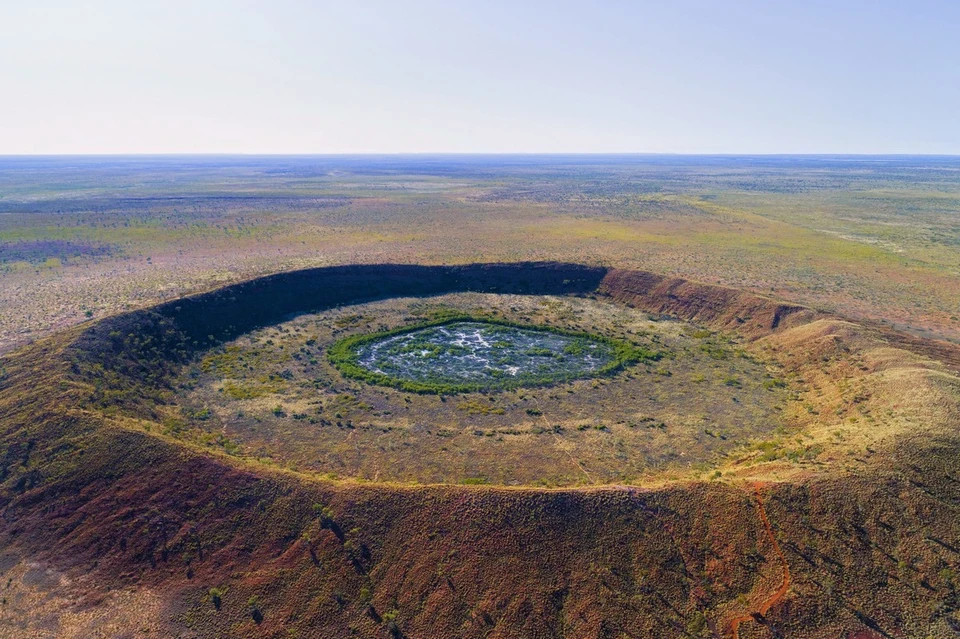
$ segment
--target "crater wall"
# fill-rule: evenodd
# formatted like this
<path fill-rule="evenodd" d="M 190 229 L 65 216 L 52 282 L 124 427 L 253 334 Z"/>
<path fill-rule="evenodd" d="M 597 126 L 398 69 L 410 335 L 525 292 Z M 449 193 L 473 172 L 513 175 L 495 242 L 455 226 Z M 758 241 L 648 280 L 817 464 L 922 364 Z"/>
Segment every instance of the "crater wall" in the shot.
<path fill-rule="evenodd" d="M 202 349 L 291 314 L 391 295 L 426 295 L 457 290 L 602 295 L 648 310 L 760 336 L 802 323 L 814 313 L 745 293 L 655 275 L 551 263 L 452 267 L 348 266 L 276 275 L 103 320 L 69 341 L 49 340 L 7 358 L 12 382 L 0 387 L 0 552 L 67 573 L 103 606 L 125 606 L 109 592 L 147 589 L 164 597 L 169 636 L 286 636 L 289 630 L 327 635 L 507 637 L 728 636 L 729 621 L 757 609 L 782 587 L 785 563 L 792 578 L 787 597 L 741 628 L 741 636 L 841 637 L 950 636 L 958 586 L 948 569 L 956 560 L 960 522 L 953 512 L 960 501 L 955 436 L 920 442 L 857 476 L 841 476 L 746 489 L 706 482 L 643 490 L 614 487 L 558 491 L 440 486 L 410 488 L 331 482 L 209 455 L 143 430 L 147 412 L 138 420 L 69 403 L 84 393 L 126 392 L 140 398 L 165 382 L 167 373 Z M 0 634 L 27 627 L 5 612 Z M 207 596 L 213 586 L 226 588 L 219 608 Z M 765 506 L 774 533 L 765 531 L 759 509 Z M 260 620 L 251 615 L 249 601 L 259 601 Z M 65 362 L 72 369 L 67 379 L 59 372 Z"/>

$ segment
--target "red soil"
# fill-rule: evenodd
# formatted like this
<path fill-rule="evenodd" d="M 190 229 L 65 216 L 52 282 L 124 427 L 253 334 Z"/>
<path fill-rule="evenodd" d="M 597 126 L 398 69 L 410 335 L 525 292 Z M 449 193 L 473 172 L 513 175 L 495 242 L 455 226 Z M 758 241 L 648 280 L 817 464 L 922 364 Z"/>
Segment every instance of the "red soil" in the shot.
<path fill-rule="evenodd" d="M 782 601 L 790 587 L 791 577 L 788 563 L 776 539 L 770 522 L 764 507 L 761 492 L 761 484 L 757 482 L 754 486 L 754 493 L 760 518 L 764 528 L 765 533 L 782 565 L 783 577 L 780 587 L 773 593 L 762 601 L 756 609 L 747 614 L 736 617 L 730 623 L 730 635 L 735 639 L 739 639 L 739 627 L 744 622 L 753 620 L 765 624 L 765 615 L 773 606 Z"/>

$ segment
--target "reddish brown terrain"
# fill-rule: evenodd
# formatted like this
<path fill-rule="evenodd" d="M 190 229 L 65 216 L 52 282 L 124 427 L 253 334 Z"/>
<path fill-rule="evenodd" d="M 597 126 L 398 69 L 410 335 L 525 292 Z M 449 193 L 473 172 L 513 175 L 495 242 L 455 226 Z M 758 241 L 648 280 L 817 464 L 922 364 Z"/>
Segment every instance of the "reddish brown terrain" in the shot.
<path fill-rule="evenodd" d="M 4 577 L 0 635 L 14 637 L 779 637 L 950 637 L 960 633 L 960 471 L 957 464 L 960 349 L 744 292 L 641 272 L 551 263 L 523 263 L 456 267 L 352 266 L 284 273 L 109 318 L 38 341 L 0 360 L 0 565 Z M 427 295 L 463 290 L 520 294 L 591 295 L 649 313 L 668 315 L 747 339 L 747 350 L 773 359 L 786 371 L 794 398 L 784 410 L 784 432 L 718 460 L 714 467 L 622 485 L 547 490 L 529 487 L 382 484 L 345 479 L 330 480 L 200 445 L 164 428 L 164 406 L 174 401 L 172 381 L 191 360 L 226 340 L 300 312 L 381 297 Z"/>

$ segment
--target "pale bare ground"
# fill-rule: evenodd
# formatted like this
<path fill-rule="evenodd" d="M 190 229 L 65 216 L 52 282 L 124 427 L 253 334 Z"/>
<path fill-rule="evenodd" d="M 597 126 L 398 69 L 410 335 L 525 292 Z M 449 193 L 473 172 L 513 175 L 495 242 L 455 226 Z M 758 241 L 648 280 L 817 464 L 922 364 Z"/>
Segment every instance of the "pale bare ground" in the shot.
<path fill-rule="evenodd" d="M 70 576 L 43 563 L 22 559 L 7 548 L 0 558 L 0 567 L 5 568 L 0 574 L 3 605 L 0 605 L 0 637 L 11 639 L 88 639 L 166 637 L 174 620 L 166 610 L 166 601 L 149 588 L 123 589 L 112 590 L 105 595 L 90 595 L 98 590 L 87 576 Z"/>

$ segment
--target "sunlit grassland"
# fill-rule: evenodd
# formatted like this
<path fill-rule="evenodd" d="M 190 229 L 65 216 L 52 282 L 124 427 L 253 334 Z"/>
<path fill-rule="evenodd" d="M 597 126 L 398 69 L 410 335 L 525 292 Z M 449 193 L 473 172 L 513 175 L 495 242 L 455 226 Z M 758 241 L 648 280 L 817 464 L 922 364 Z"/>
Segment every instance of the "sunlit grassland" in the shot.
<path fill-rule="evenodd" d="M 900 190 L 883 189 L 858 192 L 834 192 L 772 197 L 762 194 L 724 193 L 716 200 L 728 207 L 751 212 L 795 226 L 836 234 L 850 241 L 878 245 L 906 258 L 919 261 L 933 267 L 956 268 L 960 263 L 960 253 L 956 250 L 960 244 L 960 190 L 945 192 L 937 190 L 923 191 L 916 188 L 905 188 Z"/>

